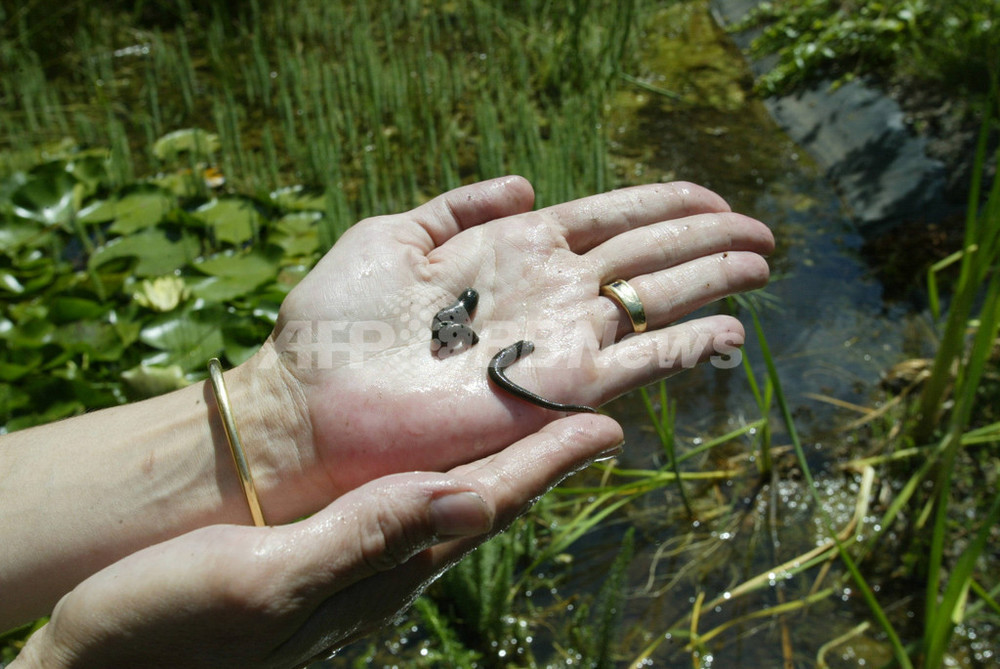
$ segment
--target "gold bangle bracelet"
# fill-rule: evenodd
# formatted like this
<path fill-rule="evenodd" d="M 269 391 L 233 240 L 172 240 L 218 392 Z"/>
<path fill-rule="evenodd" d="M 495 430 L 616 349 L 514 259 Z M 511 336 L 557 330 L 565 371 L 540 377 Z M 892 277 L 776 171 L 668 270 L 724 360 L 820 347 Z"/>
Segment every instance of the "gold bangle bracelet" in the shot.
<path fill-rule="evenodd" d="M 209 362 L 208 368 L 216 402 L 230 449 L 251 514 L 255 526 L 266 526 L 257 495 L 253 480 L 239 436 L 231 409 L 220 362 L 217 358 L 212 358 Z"/>

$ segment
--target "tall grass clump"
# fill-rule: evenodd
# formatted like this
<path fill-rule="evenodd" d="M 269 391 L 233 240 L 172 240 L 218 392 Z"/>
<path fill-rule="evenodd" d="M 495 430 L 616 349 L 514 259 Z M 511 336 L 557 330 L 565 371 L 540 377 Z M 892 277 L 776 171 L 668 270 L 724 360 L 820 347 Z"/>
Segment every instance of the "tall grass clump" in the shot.
<path fill-rule="evenodd" d="M 352 219 L 409 208 L 440 191 L 474 180 L 518 171 L 535 183 L 539 205 L 611 188 L 604 115 L 617 75 L 632 57 L 641 0 L 522 4 L 389 2 L 232 3 L 216 0 L 195 7 L 186 1 L 154 9 L 122 3 L 100 8 L 82 2 L 66 11 L 77 49 L 54 48 L 68 43 L 44 19 L 45 0 L 6 17 L 0 59 L 5 74 L 0 91 L 0 149 L 25 149 L 68 136 L 79 143 L 116 147 L 113 158 L 126 164 L 112 170 L 130 176 L 164 168 L 151 150 L 152 140 L 180 127 L 199 127 L 221 137 L 223 166 L 231 187 L 260 196 L 289 185 L 344 192 L 345 215 Z M 326 239 L 347 223 L 324 220 Z"/>
<path fill-rule="evenodd" d="M 690 609 L 677 616 L 635 656 L 630 666 L 638 669 L 661 655 L 666 640 L 682 641 L 696 666 L 706 661 L 740 630 L 763 623 L 781 630 L 781 651 L 786 663 L 795 662 L 790 629 L 830 610 L 849 591 L 867 606 L 871 618 L 825 640 L 817 651 L 816 666 L 826 667 L 831 650 L 863 636 L 881 638 L 888 666 L 927 668 L 945 666 L 954 659 L 956 629 L 987 630 L 1000 613 L 1000 586 L 995 575 L 995 531 L 1000 521 L 1000 492 L 982 488 L 982 475 L 994 476 L 989 463 L 997 463 L 1000 428 L 995 411 L 999 388 L 994 373 L 1000 319 L 1000 175 L 986 179 L 991 161 L 988 150 L 996 129 L 996 94 L 981 132 L 975 163 L 976 177 L 971 188 L 963 249 L 936 265 L 928 274 L 931 310 L 941 329 L 938 351 L 923 386 L 908 408 L 903 394 L 858 423 L 869 423 L 880 417 L 896 425 L 876 433 L 871 456 L 848 459 L 837 467 L 857 477 L 855 512 L 849 522 L 839 528 L 827 510 L 831 504 L 822 491 L 837 472 L 814 473 L 795 416 L 753 299 L 740 298 L 732 302 L 749 311 L 765 372 L 758 380 L 748 355 L 743 358 L 749 385 L 762 417 L 748 433 L 758 440 L 761 483 L 773 489 L 789 467 L 774 460 L 773 452 L 790 448 L 806 494 L 810 496 L 824 536 L 816 546 L 790 557 L 777 552 L 781 543 L 769 515 L 758 520 L 771 527 L 774 559 L 769 568 L 717 592 L 710 586 L 696 586 Z M 667 462 L 677 462 L 675 418 L 663 394 L 656 413 L 651 394 L 643 394 Z M 954 284 L 948 292 L 938 285 L 945 270 L 954 270 Z M 911 586 L 898 586 L 901 573 L 909 585 L 917 580 L 921 592 L 915 597 Z M 876 495 L 876 480 L 881 478 L 883 492 L 892 491 L 887 498 Z M 792 587 L 786 592 L 775 588 L 784 579 Z M 713 617 L 721 611 L 730 614 L 720 622 Z M 708 556 L 703 544 L 699 561 Z M 778 503 L 772 494 L 768 507 Z"/>
<path fill-rule="evenodd" d="M 953 628 L 964 619 L 970 589 L 985 595 L 977 565 L 1000 518 L 1000 491 L 983 491 L 982 503 L 977 504 L 978 528 L 970 527 L 964 551 L 952 551 L 955 508 L 952 489 L 957 485 L 975 485 L 975 479 L 969 481 L 958 461 L 963 449 L 979 445 L 992 448 L 994 458 L 1000 439 L 1000 423 L 981 425 L 981 403 L 997 401 L 995 382 L 985 386 L 983 381 L 995 352 L 1000 320 L 1000 273 L 996 272 L 1000 258 L 1000 172 L 996 172 L 991 183 L 984 183 L 988 142 L 996 130 L 1000 101 L 995 78 L 993 92 L 979 139 L 958 272 L 930 376 L 919 399 L 918 420 L 912 433 L 918 446 L 933 438 L 925 456 L 935 465 L 925 475 L 934 486 L 923 512 L 930 530 L 929 550 L 924 567 L 926 574 L 924 633 L 919 654 L 924 666 L 935 667 L 944 662 Z M 929 274 L 932 295 L 937 295 L 934 267 Z M 934 313 L 939 313 L 937 302 L 931 302 Z M 994 155 L 994 166 L 1000 157 L 1000 148 Z M 988 594 L 983 600 L 997 605 Z M 950 400 L 945 408 L 950 386 Z"/>
<path fill-rule="evenodd" d="M 995 93 L 979 138 L 967 206 L 966 222 L 962 248 L 950 261 L 957 259 L 959 271 L 951 296 L 931 374 L 920 398 L 919 419 L 913 436 L 922 441 L 928 439 L 941 422 L 945 395 L 952 383 L 955 402 L 948 421 L 948 431 L 959 434 L 967 427 L 976 399 L 976 393 L 997 327 L 996 301 L 1000 278 L 996 271 L 997 262 L 1000 258 L 1000 178 L 994 177 L 992 184 L 983 184 L 989 141 L 994 130 L 993 108 L 998 100 Z M 942 265 L 937 265 L 928 274 L 928 293 L 932 296 L 931 307 L 935 317 L 941 313 L 936 275 Z M 968 346 L 968 332 L 971 324 L 974 328 L 972 347 Z"/>

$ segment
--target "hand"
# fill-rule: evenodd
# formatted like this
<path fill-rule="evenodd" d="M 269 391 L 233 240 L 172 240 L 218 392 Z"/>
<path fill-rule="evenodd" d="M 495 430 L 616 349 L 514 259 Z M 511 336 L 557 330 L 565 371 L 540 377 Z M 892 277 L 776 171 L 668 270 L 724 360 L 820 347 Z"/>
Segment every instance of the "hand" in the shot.
<path fill-rule="evenodd" d="M 319 462 L 331 486 L 327 499 L 387 473 L 416 469 L 441 470 L 493 452 L 558 417 L 557 413 L 526 404 L 497 390 L 487 381 L 487 362 L 499 349 L 521 339 L 534 340 L 535 352 L 509 371 L 521 384 L 546 398 L 565 403 L 599 405 L 627 391 L 742 344 L 744 332 L 737 320 L 719 315 L 667 327 L 669 323 L 722 296 L 764 285 L 769 272 L 762 255 L 773 249 L 772 234 L 763 224 L 732 212 L 720 197 L 691 183 L 658 184 L 621 190 L 531 212 L 534 194 L 525 179 L 510 177 L 459 188 L 405 214 L 367 219 L 351 228 L 284 302 L 274 334 L 252 365 L 283 378 L 296 410 L 287 414 L 298 419 L 295 443 L 309 450 L 300 461 Z M 469 286 L 481 295 L 473 325 L 482 339 L 476 347 L 442 358 L 431 348 L 430 320 Z M 600 286 L 616 278 L 628 279 L 644 303 L 649 323 L 647 333 L 628 337 L 632 327 L 615 303 L 599 294 Z"/>
<path fill-rule="evenodd" d="M 413 473 L 384 477 L 345 494 L 308 520 L 280 527 L 207 526 L 135 553 L 91 576 L 62 599 L 47 625 L 31 637 L 13 667 L 261 667 L 295 666 L 332 651 L 386 623 L 411 602 L 423 585 L 489 536 L 503 529 L 546 489 L 619 443 L 623 435 L 615 422 L 604 416 L 578 415 L 560 420 L 489 458 L 458 467 L 447 474 Z"/>

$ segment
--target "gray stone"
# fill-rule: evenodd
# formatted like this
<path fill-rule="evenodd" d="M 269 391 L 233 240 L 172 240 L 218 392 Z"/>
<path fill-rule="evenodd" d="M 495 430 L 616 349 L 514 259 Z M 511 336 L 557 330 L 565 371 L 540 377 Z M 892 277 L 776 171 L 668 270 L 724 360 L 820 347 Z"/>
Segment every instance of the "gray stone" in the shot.
<path fill-rule="evenodd" d="M 911 132 L 904 122 L 904 114 L 896 102 L 880 90 L 862 81 L 850 81 L 834 89 L 831 81 L 822 81 L 801 92 L 769 99 L 764 102 L 778 125 L 823 168 L 863 233 L 871 233 L 914 218 L 929 220 L 945 214 L 948 209 L 945 198 L 945 165 L 927 156 L 926 139 Z M 724 27 L 737 21 L 758 4 L 760 0 L 711 0 L 713 17 Z M 745 54 L 753 35 L 743 33 L 733 37 Z M 766 69 L 770 64 L 751 60 L 750 64 L 756 75 Z"/>

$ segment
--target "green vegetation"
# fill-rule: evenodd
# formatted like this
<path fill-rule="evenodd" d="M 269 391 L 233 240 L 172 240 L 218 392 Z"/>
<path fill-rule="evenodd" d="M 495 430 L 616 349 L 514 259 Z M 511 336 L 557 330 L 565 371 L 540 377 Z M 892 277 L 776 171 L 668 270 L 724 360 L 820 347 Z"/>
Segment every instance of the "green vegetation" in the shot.
<path fill-rule="evenodd" d="M 302 184 L 326 190 L 331 215 L 342 224 L 376 213 L 400 210 L 470 179 L 518 171 L 540 186 L 541 203 L 565 199 L 608 185 L 603 108 L 620 65 L 629 57 L 636 2 L 511 3 L 510 8 L 486 3 L 440 3 L 432 8 L 416 0 L 394 3 L 305 3 L 291 10 L 281 4 L 211 2 L 197 10 L 183 0 L 159 10 L 152 25 L 144 24 L 140 2 L 137 22 L 126 12 L 111 13 L 90 3 L 73 3 L 73 50 L 62 50 L 51 21 L 27 22 L 28 9 L 12 13 L 5 24 L 10 35 L 0 50 L 0 68 L 5 72 L 0 91 L 6 110 L 0 117 L 7 148 L 0 171 L 32 166 L 40 148 L 69 135 L 79 147 L 110 146 L 113 185 L 119 186 L 164 167 L 153 140 L 178 127 L 213 128 L 220 145 L 218 166 L 237 189 L 260 197 L 281 186 Z M 170 33 L 159 27 L 169 20 Z"/>
<path fill-rule="evenodd" d="M 878 2 L 856 2 L 848 0 L 774 0 L 762 4 L 734 29 L 763 28 L 750 49 L 756 56 L 777 55 L 777 64 L 759 79 L 758 86 L 768 94 L 780 93 L 805 82 L 827 77 L 838 79 L 874 74 L 885 77 L 896 75 L 914 78 L 925 85 L 933 85 L 952 95 L 974 94 L 985 97 L 1000 58 L 1000 4 L 992 0 L 952 0 L 945 2 L 930 0 L 886 0 Z"/>
<path fill-rule="evenodd" d="M 202 172 L 181 166 L 158 177 L 111 190 L 107 151 L 70 149 L 25 172 L 17 172 L 1 184 L 0 214 L 6 219 L 0 234 L 0 280 L 5 306 L 0 317 L 0 418 L 8 431 L 171 390 L 203 376 L 207 359 L 222 353 L 234 364 L 247 358 L 269 333 L 284 295 L 315 261 L 325 200 L 291 189 L 274 191 L 266 200 L 208 191 Z M 196 136 L 210 143 L 214 136 L 199 132 L 174 133 L 158 146 L 182 146 Z M 180 152 L 195 161 L 193 144 Z"/>
<path fill-rule="evenodd" d="M 635 90 L 696 110 L 704 77 L 650 78 L 641 57 L 666 59 L 683 50 L 701 68 L 694 46 L 672 47 L 656 42 L 658 12 L 640 1 L 420 2 L 189 3 L 171 2 L 70 3 L 56 12 L 44 1 L 0 14 L 0 424 L 8 431 L 159 393 L 204 378 L 207 358 L 222 354 L 231 365 L 246 359 L 270 330 L 282 298 L 349 223 L 366 215 L 401 210 L 460 183 L 513 171 L 531 178 L 543 205 L 627 183 L 632 174 L 608 128 L 636 121 L 615 105 Z M 437 581 L 395 631 L 344 651 L 344 661 L 422 666 L 642 666 L 706 666 L 749 637 L 743 666 L 772 666 L 780 660 L 834 667 L 843 648 L 873 665 L 938 668 L 948 658 L 974 666 L 969 642 L 956 642 L 956 628 L 995 630 L 1000 621 L 996 528 L 1000 522 L 1000 431 L 995 346 L 1000 318 L 1000 179 L 986 179 L 991 121 L 983 127 L 962 251 L 934 266 L 928 278 L 939 342 L 936 358 L 917 379 L 843 429 L 843 452 L 835 470 L 818 470 L 781 382 L 781 370 L 767 344 L 767 294 L 730 301 L 758 335 L 742 365 L 752 402 L 737 420 L 690 435 L 667 383 L 638 392 L 636 423 L 662 445 L 647 467 L 598 464 L 544 497 L 531 513 Z M 959 70 L 975 82 L 997 59 L 973 44 L 996 45 L 995 2 L 846 3 L 810 1 L 769 5 L 760 16 L 773 20 L 758 48 L 783 54 L 772 85 L 785 86 L 813 75 L 860 73 L 891 62 L 954 83 Z M 734 84 L 709 105 L 740 109 L 744 92 Z M 5 637 L 0 661 L 14 654 L 31 626 Z M 684 12 L 707 17 L 700 5 L 685 3 Z"/>

